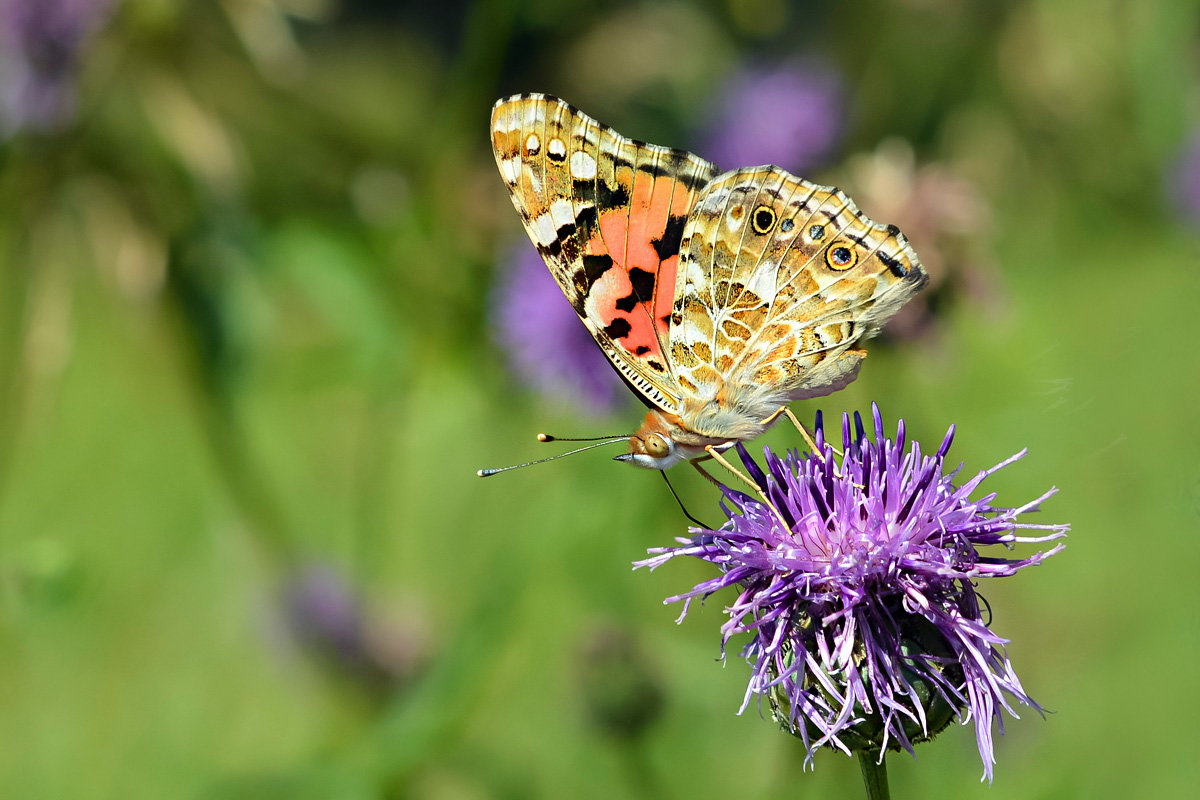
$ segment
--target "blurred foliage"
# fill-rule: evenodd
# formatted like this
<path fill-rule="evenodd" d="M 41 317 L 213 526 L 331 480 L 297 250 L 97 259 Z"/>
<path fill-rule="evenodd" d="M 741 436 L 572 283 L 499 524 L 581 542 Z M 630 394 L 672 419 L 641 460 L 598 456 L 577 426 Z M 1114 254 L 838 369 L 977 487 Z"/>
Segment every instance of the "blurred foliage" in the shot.
<path fill-rule="evenodd" d="M 1045 515 L 1075 526 L 1066 553 L 988 596 L 1025 686 L 1055 714 L 1012 723 L 998 745 L 997 783 L 981 787 L 971 734 L 955 729 L 891 766 L 896 797 L 1180 797 L 1200 781 L 1183 720 L 1200 699 L 1192 681 L 1163 687 L 1162 665 L 1189 665 L 1200 653 L 1192 567 L 1200 558 L 1199 378 L 1186 342 L 1198 340 L 1198 233 L 1179 222 L 1164 188 L 1200 118 L 1200 4 L 1194 1 L 906 0 L 821 4 L 777 0 L 586 3 L 570 0 L 410 3 L 358 0 L 126 0 L 108 7 L 55 74 L 74 83 L 72 113 L 43 126 L 8 121 L 0 147 L 0 660 L 0 796 L 9 797 L 381 798 L 815 796 L 859 791 L 856 765 L 829 753 L 806 775 L 796 745 L 751 711 L 736 717 L 748 670 L 738 659 L 716 666 L 720 597 L 678 629 L 661 599 L 699 581 L 700 564 L 631 574 L 629 563 L 687 525 L 658 479 L 588 455 L 480 482 L 474 469 L 537 455 L 531 434 L 632 426 L 633 404 L 602 421 L 532 395 L 507 373 L 488 326 L 494 261 L 522 236 L 488 152 L 487 117 L 493 99 L 518 90 L 558 93 L 631 137 L 697 148 L 724 77 L 746 64 L 816 58 L 841 73 L 846 115 L 839 151 L 810 177 L 855 191 L 864 159 L 899 141 L 914 175 L 926 164 L 969 185 L 988 218 L 941 258 L 990 266 L 987 280 L 932 308 L 936 326 L 877 347 L 856 384 L 797 411 L 863 409 L 873 399 L 930 441 L 957 422 L 956 452 L 973 471 L 1028 445 L 1032 455 L 995 478 L 1001 501 L 1060 486 Z M 588 721 L 607 684 L 579 665 L 580 646 L 615 626 L 638 650 L 616 660 L 652 674 L 656 718 L 630 744 Z M 306 625 L 288 589 L 316 563 L 350 594 L 334 620 L 349 620 L 361 669 L 335 657 L 340 629 Z M 709 488 L 680 473 L 680 491 L 693 514 L 715 518 Z M 917 251 L 940 248 L 935 220 Z"/>

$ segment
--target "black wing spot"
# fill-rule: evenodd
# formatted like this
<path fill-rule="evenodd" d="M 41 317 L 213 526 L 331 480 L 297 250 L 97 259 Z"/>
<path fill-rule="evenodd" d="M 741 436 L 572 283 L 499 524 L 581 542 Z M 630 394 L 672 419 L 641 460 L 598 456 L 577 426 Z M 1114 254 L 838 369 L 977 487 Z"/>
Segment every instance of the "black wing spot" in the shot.
<path fill-rule="evenodd" d="M 900 234 L 900 228 L 893 224 L 889 224 L 886 229 L 889 234 L 894 236 Z"/>
<path fill-rule="evenodd" d="M 781 231 L 785 233 L 790 232 L 794 228 L 795 224 L 793 220 L 789 218 L 784 220 L 780 223 L 780 227 Z"/>
<path fill-rule="evenodd" d="M 641 345 L 635 349 L 634 354 L 638 356 L 644 355 L 650 351 L 649 347 L 645 345 Z"/>
<path fill-rule="evenodd" d="M 608 255 L 584 255 L 582 259 L 585 276 L 589 286 L 593 284 L 609 269 L 613 267 L 613 259 Z"/>
<path fill-rule="evenodd" d="M 582 240 L 590 239 L 592 234 L 596 229 L 598 220 L 598 216 L 595 207 L 590 205 L 581 208 L 575 219 L 575 224 Z"/>
<path fill-rule="evenodd" d="M 909 272 L 900 261 L 881 252 L 877 252 L 876 255 L 883 264 L 888 267 L 890 271 L 898 277 L 907 277 Z"/>
<path fill-rule="evenodd" d="M 668 220 L 661 238 L 650 241 L 660 261 L 665 260 L 678 253 L 680 249 L 683 229 L 686 223 L 686 216 L 670 216 Z"/>
<path fill-rule="evenodd" d="M 633 290 L 633 294 L 643 301 L 648 301 L 652 299 L 655 285 L 655 274 L 636 267 L 630 270 L 629 275 Z"/>
<path fill-rule="evenodd" d="M 632 328 L 629 322 L 625 318 L 618 317 L 611 323 L 602 330 L 609 337 L 614 340 L 623 338 L 631 332 Z"/>
<path fill-rule="evenodd" d="M 600 209 L 605 209 L 629 205 L 629 192 L 619 184 L 611 184 L 602 180 L 596 181 L 597 205 Z"/>
<path fill-rule="evenodd" d="M 629 295 L 619 299 L 614 304 L 617 309 L 623 312 L 628 312 L 633 311 L 636 307 L 639 301 L 638 297 L 633 292 Z"/>
<path fill-rule="evenodd" d="M 566 239 L 560 240 L 563 259 L 568 262 L 573 262 L 579 257 L 580 251 L 578 240 L 573 237 Z"/>
<path fill-rule="evenodd" d="M 812 225 L 809 229 L 808 233 L 810 238 L 814 241 L 819 241 L 824 237 L 825 231 L 824 226 L 818 225 Z"/>

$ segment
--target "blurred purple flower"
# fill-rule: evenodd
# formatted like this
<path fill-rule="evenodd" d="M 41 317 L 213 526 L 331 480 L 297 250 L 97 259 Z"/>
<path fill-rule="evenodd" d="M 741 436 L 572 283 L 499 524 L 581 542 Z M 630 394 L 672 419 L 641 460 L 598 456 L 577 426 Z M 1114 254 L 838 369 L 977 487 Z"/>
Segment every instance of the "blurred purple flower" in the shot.
<path fill-rule="evenodd" d="M 311 565 L 295 573 L 284 588 L 284 602 L 286 617 L 293 634 L 302 642 L 333 653 L 338 659 L 348 662 L 361 661 L 365 654 L 362 614 L 359 602 L 348 586 L 331 567 L 320 565 Z"/>
<path fill-rule="evenodd" d="M 82 53 L 89 39 L 106 21 L 116 0 L 0 0 L 0 136 L 8 136 L 23 128 L 39 131 L 51 131 L 68 124 L 76 109 L 76 75 Z"/>
<path fill-rule="evenodd" d="M 564 397 L 582 402 L 594 412 L 601 413 L 616 407 L 624 393 L 620 380 L 557 285 L 540 256 L 529 242 L 521 242 L 504 264 L 493 299 L 495 305 L 493 319 L 496 339 L 509 358 L 510 365 L 519 379 L 544 395 Z"/>
<path fill-rule="evenodd" d="M 1184 218 L 1193 223 L 1200 224 L 1200 133 L 1196 133 L 1192 138 L 1172 166 L 1168 175 L 1168 184 L 1171 198 Z"/>
<path fill-rule="evenodd" d="M 766 696 L 779 723 L 804 741 L 809 761 L 818 746 L 870 752 L 906 748 L 933 736 L 955 716 L 964 724 L 972 719 L 986 778 L 991 778 L 993 765 L 992 720 L 1003 730 L 1001 707 L 1016 717 L 1007 697 L 1041 710 L 1026 694 L 1003 648 L 1007 641 L 988 630 L 974 583 L 983 578 L 1009 576 L 1060 551 L 1062 544 L 1020 560 L 980 554 L 981 546 L 1048 542 L 1065 536 L 1066 525 L 1037 525 L 1017 521 L 1055 491 L 1015 508 L 992 506 L 993 493 L 970 499 L 984 479 L 1022 456 L 1024 451 L 958 485 L 953 482 L 961 468 L 945 471 L 945 458 L 953 437 L 953 426 L 934 455 L 924 456 L 915 441 L 906 454 L 903 420 L 894 438 L 886 437 L 878 408 L 873 406 L 875 438 L 867 438 L 860 416 L 844 416 L 840 464 L 816 419 L 818 455 L 791 451 L 783 459 L 765 450 L 765 473 L 739 445 L 744 465 L 772 504 L 726 488 L 728 521 L 718 530 L 697 529 L 681 546 L 655 549 L 639 566 L 656 567 L 678 556 L 693 556 L 720 566 L 723 574 L 667 601 L 689 601 L 734 586 L 740 594 L 728 608 L 721 650 L 738 633 L 754 637 L 742 652 L 754 668 L 742 710 L 754 695 Z M 1017 529 L 1039 530 L 1039 536 L 1018 536 Z"/>
<path fill-rule="evenodd" d="M 418 621 L 406 614 L 390 619 L 378 619 L 366 613 L 356 592 L 332 567 L 322 564 L 313 564 L 297 570 L 290 576 L 283 589 L 282 606 L 287 627 L 294 639 L 312 652 L 325 656 L 341 669 L 376 685 L 392 686 L 409 679 L 418 672 L 428 654 L 427 640 Z"/>
<path fill-rule="evenodd" d="M 720 90 L 710 125 L 702 139 L 700 154 L 716 163 L 723 169 L 770 164 L 799 173 L 820 165 L 836 145 L 840 135 L 843 114 L 840 79 L 831 69 L 801 62 L 790 62 L 770 67 L 747 67 L 729 77 Z"/>

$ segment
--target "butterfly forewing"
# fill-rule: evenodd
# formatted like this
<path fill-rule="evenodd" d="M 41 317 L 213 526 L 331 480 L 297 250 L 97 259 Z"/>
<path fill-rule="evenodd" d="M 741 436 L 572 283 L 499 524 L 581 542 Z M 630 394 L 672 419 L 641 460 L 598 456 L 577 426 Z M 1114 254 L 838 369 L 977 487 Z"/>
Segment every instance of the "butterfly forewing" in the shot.
<path fill-rule="evenodd" d="M 668 318 L 674 296 L 680 237 L 695 198 L 717 171 L 714 166 L 691 154 L 629 140 L 554 97 L 533 94 L 499 100 L 492 114 L 492 142 L 497 163 L 528 233 L 570 302 L 612 363 L 645 400 L 669 412 L 678 407 L 679 392 L 665 348 L 668 338 Z"/>

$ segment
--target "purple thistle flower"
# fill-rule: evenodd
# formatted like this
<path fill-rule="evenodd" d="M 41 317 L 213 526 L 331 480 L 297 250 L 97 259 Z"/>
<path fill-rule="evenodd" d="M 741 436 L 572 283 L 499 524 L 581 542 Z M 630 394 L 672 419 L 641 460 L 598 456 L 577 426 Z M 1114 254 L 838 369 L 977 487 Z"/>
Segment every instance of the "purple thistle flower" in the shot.
<path fill-rule="evenodd" d="M 68 123 L 74 114 L 76 103 L 75 78 L 82 52 L 90 37 L 102 27 L 115 0 L 0 0 L 0 136 L 8 136 L 23 128 L 49 132 Z"/>
<path fill-rule="evenodd" d="M 513 371 L 520 380 L 547 396 L 562 397 L 582 402 L 594 412 L 602 413 L 615 407 L 624 393 L 620 380 L 565 297 L 536 250 L 527 242 L 522 242 L 509 258 L 494 295 L 494 329 L 496 339 L 508 356 Z"/>
<path fill-rule="evenodd" d="M 744 68 L 727 79 L 718 94 L 719 100 L 700 152 L 726 170 L 744 166 L 771 164 L 796 172 L 815 168 L 831 153 L 839 138 L 843 113 L 840 95 L 841 81 L 830 68 L 803 63 L 790 62 L 770 67 L 759 66 Z"/>
<path fill-rule="evenodd" d="M 765 473 L 739 445 L 744 465 L 775 507 L 740 492 L 725 488 L 727 522 L 718 530 L 695 529 L 682 546 L 652 549 L 654 556 L 635 565 L 655 568 L 677 556 L 693 556 L 718 565 L 723 574 L 667 601 L 684 601 L 683 620 L 691 600 L 733 586 L 740 591 L 722 628 L 722 654 L 733 635 L 748 633 L 753 637 L 741 653 L 754 667 L 741 711 L 754 695 L 766 696 L 777 720 L 805 742 L 807 763 L 823 744 L 848 752 L 905 748 L 932 737 L 955 716 L 964 724 L 973 719 L 985 777 L 991 780 L 994 761 L 991 720 L 1004 732 L 1000 708 L 1016 716 L 1008 697 L 1042 711 L 1025 692 L 1003 648 L 1008 641 L 988 630 L 973 583 L 980 578 L 1009 576 L 1058 552 L 1063 544 L 1020 560 L 980 554 L 985 545 L 1046 542 L 1064 537 L 1066 525 L 1038 525 L 1017 521 L 1056 491 L 1016 508 L 992 506 L 994 494 L 970 498 L 985 478 L 1023 456 L 1025 450 L 959 485 L 953 482 L 962 467 L 945 472 L 945 458 L 954 434 L 953 425 L 934 455 L 925 456 L 915 441 L 905 453 L 905 427 L 901 419 L 894 438 L 886 437 L 878 408 L 873 405 L 875 439 L 867 438 L 860 415 L 843 416 L 843 455 L 839 460 L 825 439 L 820 414 L 816 422 L 818 455 L 789 452 L 783 459 L 765 449 Z M 1038 536 L 1017 535 L 1018 529 L 1042 531 Z"/>

